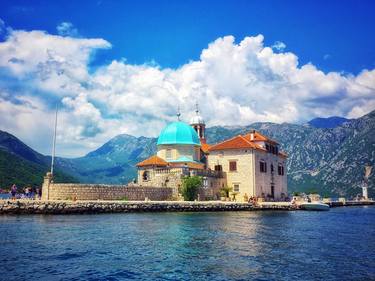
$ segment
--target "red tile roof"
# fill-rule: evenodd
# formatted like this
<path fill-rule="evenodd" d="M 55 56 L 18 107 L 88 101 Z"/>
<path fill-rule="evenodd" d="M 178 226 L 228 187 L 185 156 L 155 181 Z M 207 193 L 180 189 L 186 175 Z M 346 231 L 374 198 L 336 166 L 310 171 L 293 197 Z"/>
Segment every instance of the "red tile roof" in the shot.
<path fill-rule="evenodd" d="M 251 141 L 265 141 L 273 144 L 278 144 L 277 142 L 263 135 L 256 131 L 255 131 L 254 135 L 254 139 L 252 140 L 251 139 L 251 133 L 249 133 L 243 136 L 248 140 Z"/>
<path fill-rule="evenodd" d="M 212 145 L 210 145 L 206 143 L 201 143 L 201 148 L 204 153 L 207 153 L 209 150 L 211 146 Z"/>
<path fill-rule="evenodd" d="M 277 142 L 257 132 L 256 133 L 255 131 L 253 140 L 251 140 L 251 133 L 244 135 L 239 135 L 230 139 L 224 141 L 215 145 L 212 145 L 209 149 L 209 151 L 233 149 L 255 149 L 260 151 L 267 152 L 267 150 L 258 144 L 257 141 L 264 141 L 273 144 L 278 144 Z M 279 155 L 283 157 L 288 157 L 286 156 L 288 155 L 283 152 L 279 152 Z"/>
<path fill-rule="evenodd" d="M 147 166 L 167 166 L 168 164 L 168 162 L 167 162 L 161 158 L 156 155 L 155 155 L 143 161 L 138 163 L 136 166 L 140 167 Z"/>
<path fill-rule="evenodd" d="M 191 169 L 204 169 L 204 165 L 203 163 L 189 162 L 172 162 L 171 164 L 170 162 L 170 167 L 177 167 L 186 166 L 190 168 Z"/>
<path fill-rule="evenodd" d="M 242 136 L 240 135 L 237 136 L 232 138 L 224 141 L 218 144 L 211 146 L 209 150 L 210 151 L 220 150 L 231 149 L 248 148 L 257 149 L 259 146 L 251 142 Z"/>

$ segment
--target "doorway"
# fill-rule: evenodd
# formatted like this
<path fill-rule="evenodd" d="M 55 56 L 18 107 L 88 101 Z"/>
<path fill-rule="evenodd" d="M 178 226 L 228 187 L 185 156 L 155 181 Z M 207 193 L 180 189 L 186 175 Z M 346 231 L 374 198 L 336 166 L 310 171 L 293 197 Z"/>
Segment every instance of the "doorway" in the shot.
<path fill-rule="evenodd" d="M 274 200 L 275 196 L 275 189 L 274 185 L 271 185 L 271 196 Z"/>

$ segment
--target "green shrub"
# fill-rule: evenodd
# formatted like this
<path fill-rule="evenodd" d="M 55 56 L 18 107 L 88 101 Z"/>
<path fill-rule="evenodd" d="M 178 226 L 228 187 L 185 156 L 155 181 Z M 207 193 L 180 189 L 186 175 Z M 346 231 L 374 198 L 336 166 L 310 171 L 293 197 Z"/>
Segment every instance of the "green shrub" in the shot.
<path fill-rule="evenodd" d="M 202 178 L 198 176 L 194 176 L 190 177 L 186 177 L 183 179 L 181 192 L 183 197 L 184 197 L 184 200 L 189 201 L 194 201 L 197 197 L 199 189 L 202 185 Z"/>
<path fill-rule="evenodd" d="M 227 186 L 223 186 L 225 187 L 220 188 L 220 194 L 223 198 L 224 197 L 228 198 L 229 196 L 229 194 L 232 190 L 232 188 Z"/>

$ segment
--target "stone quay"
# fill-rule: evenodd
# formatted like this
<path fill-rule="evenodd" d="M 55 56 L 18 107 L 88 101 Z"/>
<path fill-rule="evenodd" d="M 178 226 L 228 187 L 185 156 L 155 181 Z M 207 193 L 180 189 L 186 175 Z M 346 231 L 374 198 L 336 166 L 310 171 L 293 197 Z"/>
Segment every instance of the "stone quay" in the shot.
<path fill-rule="evenodd" d="M 0 214 L 85 214 L 108 213 L 148 212 L 185 212 L 240 211 L 273 210 L 295 210 L 295 207 L 288 205 L 273 205 L 257 206 L 247 203 L 212 201 L 199 201 L 195 202 L 181 201 L 165 201 L 161 202 L 151 201 L 66 201 L 58 200 L 54 201 L 32 200 L 0 200 Z"/>

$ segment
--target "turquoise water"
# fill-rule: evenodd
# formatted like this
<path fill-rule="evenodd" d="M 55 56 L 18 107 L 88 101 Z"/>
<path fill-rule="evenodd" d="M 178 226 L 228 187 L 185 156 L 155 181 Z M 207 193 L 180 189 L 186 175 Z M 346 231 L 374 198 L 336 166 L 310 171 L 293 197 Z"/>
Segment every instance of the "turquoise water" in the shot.
<path fill-rule="evenodd" d="M 7 280 L 171 280 L 375 280 L 375 207 L 348 207 L 332 209 L 328 212 L 237 212 L 215 213 L 159 213 L 84 215 L 60 215 L 0 216 L 0 280 Z"/>

